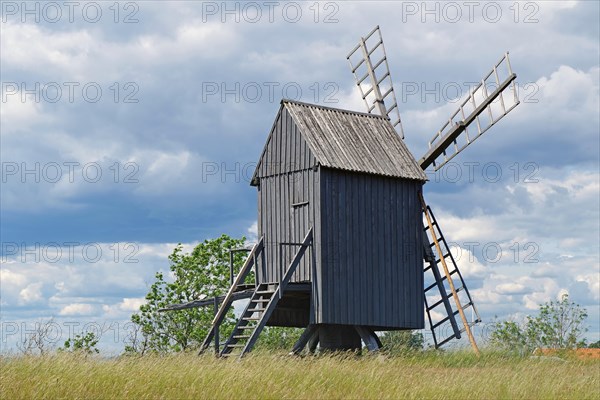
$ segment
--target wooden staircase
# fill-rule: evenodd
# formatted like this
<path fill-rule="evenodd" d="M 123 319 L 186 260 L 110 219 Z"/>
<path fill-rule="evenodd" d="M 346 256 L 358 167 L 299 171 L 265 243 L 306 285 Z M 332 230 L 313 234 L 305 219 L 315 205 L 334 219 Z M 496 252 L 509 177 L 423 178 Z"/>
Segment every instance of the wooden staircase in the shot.
<path fill-rule="evenodd" d="M 308 247 L 312 245 L 313 231 L 311 227 L 302 242 L 292 244 L 298 246 L 298 250 L 286 270 L 280 282 L 261 283 L 257 285 L 247 305 L 220 353 L 221 356 L 228 356 L 239 353 L 240 358 L 251 350 L 276 307 Z M 251 251 L 246 262 L 235 280 L 215 317 L 211 328 L 200 349 L 200 354 L 209 346 L 215 332 L 223 321 L 228 310 L 232 303 L 231 299 L 236 287 L 242 284 L 250 269 L 257 255 L 255 251 L 262 251 L 263 247 L 263 238 Z"/>
<path fill-rule="evenodd" d="M 278 302 L 279 298 L 277 294 L 279 287 L 279 283 L 263 283 L 258 286 L 250 300 L 246 308 L 243 312 L 230 337 L 225 344 L 220 356 L 227 356 L 237 349 L 241 349 L 241 356 L 251 350 L 259 335 Z"/>
<path fill-rule="evenodd" d="M 200 347 L 199 355 L 203 353 L 209 346 L 212 340 L 217 332 L 219 327 L 225 318 L 229 310 L 233 303 L 235 297 L 235 293 L 239 290 L 246 287 L 244 281 L 251 271 L 252 267 L 257 263 L 257 257 L 264 249 L 264 238 L 261 237 L 258 243 L 253 246 L 246 260 L 228 291 L 220 307 L 214 317 L 208 334 Z"/>

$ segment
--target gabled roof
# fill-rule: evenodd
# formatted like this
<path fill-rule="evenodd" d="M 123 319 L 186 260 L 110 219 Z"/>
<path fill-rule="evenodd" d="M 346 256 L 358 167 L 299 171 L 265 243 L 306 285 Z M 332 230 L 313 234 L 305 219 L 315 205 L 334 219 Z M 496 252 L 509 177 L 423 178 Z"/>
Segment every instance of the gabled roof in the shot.
<path fill-rule="evenodd" d="M 286 109 L 299 129 L 315 158 L 322 166 L 339 169 L 387 176 L 425 181 L 427 177 L 387 118 L 375 115 L 332 108 L 283 99 L 281 108 Z"/>

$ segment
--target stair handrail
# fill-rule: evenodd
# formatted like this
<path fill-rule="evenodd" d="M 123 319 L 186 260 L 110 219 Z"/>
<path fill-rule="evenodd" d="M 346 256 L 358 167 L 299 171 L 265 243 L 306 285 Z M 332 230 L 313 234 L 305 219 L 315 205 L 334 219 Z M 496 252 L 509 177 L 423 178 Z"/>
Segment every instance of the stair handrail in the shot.
<path fill-rule="evenodd" d="M 283 276 L 278 288 L 280 296 L 287 286 L 299 263 L 301 258 L 303 257 L 307 247 L 312 244 L 313 234 L 313 228 L 311 227 L 302 242 L 297 245 L 301 246 L 297 253 L 298 253 L 294 258 Z"/>
<path fill-rule="evenodd" d="M 230 287 L 220 307 L 212 320 L 211 327 L 205 339 L 200 348 L 199 353 L 200 355 L 209 346 L 215 331 L 216 327 L 220 325 L 225 317 L 236 288 L 243 282 L 250 271 L 256 258 L 255 256 L 261 252 L 264 248 L 264 235 L 252 248 L 232 285 Z"/>
<path fill-rule="evenodd" d="M 249 254 L 244 264 L 241 268 L 234 282 L 230 287 L 224 300 L 223 301 L 222 305 L 228 304 L 234 292 L 236 287 L 242 283 L 250 271 L 254 263 L 254 255 L 260 252 L 263 248 L 263 243 L 264 237 L 261 237 L 258 243 L 255 244 Z M 221 306 L 218 312 L 213 319 L 212 324 L 215 325 L 218 321 L 220 325 L 220 323 L 226 312 L 226 307 Z"/>

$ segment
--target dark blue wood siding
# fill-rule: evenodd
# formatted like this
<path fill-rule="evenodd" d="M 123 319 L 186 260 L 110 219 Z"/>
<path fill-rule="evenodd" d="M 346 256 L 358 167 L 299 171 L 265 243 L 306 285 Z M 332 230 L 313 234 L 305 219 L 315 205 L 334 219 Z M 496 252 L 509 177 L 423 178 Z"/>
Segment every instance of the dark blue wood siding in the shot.
<path fill-rule="evenodd" d="M 259 275 L 260 282 L 278 282 L 297 250 L 296 246 L 280 245 L 287 242 L 301 242 L 311 226 L 319 226 L 319 197 L 320 187 L 318 171 L 314 167 L 316 163 L 315 159 L 292 119 L 285 109 L 281 109 L 277 118 L 257 169 L 258 185 L 258 205 L 259 209 L 258 226 L 259 235 L 264 235 L 265 243 L 266 263 Z M 292 278 L 291 282 L 311 282 L 311 265 L 309 261 L 316 246 L 304 257 Z"/>
<path fill-rule="evenodd" d="M 320 282 L 317 295 L 321 301 L 316 312 L 317 323 L 360 325 L 365 325 L 378 328 L 424 328 L 423 291 L 422 217 L 418 197 L 422 182 L 321 168 L 321 234 L 319 240 L 321 255 L 318 271 Z"/>

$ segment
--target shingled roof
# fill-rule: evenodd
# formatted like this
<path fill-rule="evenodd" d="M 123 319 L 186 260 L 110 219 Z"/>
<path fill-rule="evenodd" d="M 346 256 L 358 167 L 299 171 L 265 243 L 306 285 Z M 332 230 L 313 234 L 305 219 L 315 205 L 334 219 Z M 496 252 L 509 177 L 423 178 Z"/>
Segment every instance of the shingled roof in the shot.
<path fill-rule="evenodd" d="M 375 115 L 332 108 L 289 100 L 282 100 L 282 107 L 288 111 L 318 163 L 325 167 L 387 176 L 425 181 L 427 177 L 387 118 Z"/>

